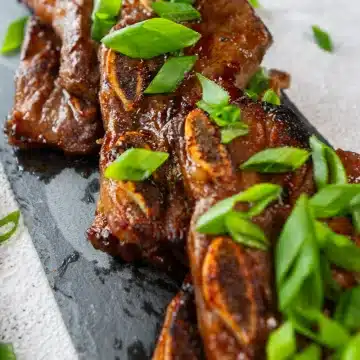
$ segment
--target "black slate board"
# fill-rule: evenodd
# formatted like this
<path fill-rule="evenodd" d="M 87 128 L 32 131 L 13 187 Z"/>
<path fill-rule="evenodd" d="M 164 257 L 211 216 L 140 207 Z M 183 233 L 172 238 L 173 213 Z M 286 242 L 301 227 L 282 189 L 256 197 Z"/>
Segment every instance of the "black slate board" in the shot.
<path fill-rule="evenodd" d="M 17 200 L 21 207 L 23 215 L 62 313 L 66 325 L 81 359 L 143 360 L 151 357 L 156 338 L 160 330 L 166 306 L 181 283 L 152 268 L 140 264 L 134 265 L 121 263 L 98 251 L 94 250 L 85 237 L 85 232 L 92 220 L 99 186 L 98 179 L 97 158 L 66 159 L 62 154 L 52 151 L 40 151 L 16 152 L 7 145 L 5 138 L 1 131 L 0 140 L 0 160 L 4 166 Z M 0 59 L 0 118 L 5 119 L 13 101 L 13 78 L 19 57 Z M 5 3 L 0 16 L 1 32 L 7 23 L 21 14 L 23 10 L 14 3 Z M 300 122 L 312 133 L 317 133 L 315 129 L 284 95 L 283 100 L 296 114 Z"/>

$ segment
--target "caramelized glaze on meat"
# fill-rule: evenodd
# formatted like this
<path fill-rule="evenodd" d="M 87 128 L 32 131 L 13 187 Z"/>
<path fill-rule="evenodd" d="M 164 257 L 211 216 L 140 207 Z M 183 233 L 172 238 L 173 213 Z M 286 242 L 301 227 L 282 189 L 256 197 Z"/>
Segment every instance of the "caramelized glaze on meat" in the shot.
<path fill-rule="evenodd" d="M 96 140 L 103 134 L 97 106 L 87 100 L 72 95 L 61 86 L 59 79 L 59 51 L 60 41 L 50 27 L 41 23 L 38 18 L 32 18 L 29 23 L 21 57 L 21 63 L 16 76 L 16 90 L 14 107 L 6 125 L 6 131 L 8 135 L 10 144 L 20 147 L 49 146 L 59 148 L 70 154 L 86 154 L 97 149 Z"/>
<path fill-rule="evenodd" d="M 159 151 L 167 151 L 170 155 L 170 159 L 150 179 L 140 183 L 125 181 L 114 181 L 102 177 L 97 217 L 105 217 L 112 235 L 116 237 L 121 244 L 137 244 L 144 257 L 148 257 L 154 250 L 170 244 L 183 250 L 193 206 L 193 196 L 184 185 L 182 168 L 184 122 L 187 115 L 195 108 L 195 103 L 201 98 L 201 89 L 194 74 L 188 75 L 177 91 L 168 95 L 145 96 L 143 92 L 164 62 L 167 56 L 162 56 L 146 61 L 128 58 L 102 46 L 100 53 L 101 79 L 100 102 L 106 134 L 103 143 L 100 156 L 100 173 L 124 151 L 130 147 L 139 147 Z M 193 47 L 185 50 L 186 55 L 197 54 L 199 59 L 195 66 L 195 70 L 234 89 L 244 84 L 257 69 L 265 52 L 271 41 L 271 37 L 262 23 L 254 14 L 246 0 L 235 0 L 229 1 L 217 0 L 212 2 L 206 1 L 199 1 L 195 4 L 202 14 L 202 22 L 186 24 L 201 33 L 202 39 Z M 150 18 L 154 15 L 139 1 L 129 1 L 124 4 L 121 20 L 116 29 Z M 98 238 L 93 240 L 93 234 L 102 232 L 98 227 L 99 220 L 95 220 L 94 225 L 89 232 L 89 237 L 97 247 L 104 248 Z"/>
<path fill-rule="evenodd" d="M 162 331 L 159 337 L 156 349 L 152 358 L 154 360 L 199 360 L 204 359 L 202 345 L 197 325 L 196 313 L 194 301 L 194 290 L 188 277 L 184 283 L 181 290 L 168 306 Z"/>
<path fill-rule="evenodd" d="M 60 56 L 59 84 L 70 93 L 82 98 L 97 102 L 99 82 L 99 73 L 97 57 L 97 45 L 91 38 L 91 16 L 93 8 L 93 0 L 22 0 L 26 5 L 30 7 L 39 18 L 45 23 L 52 26 L 62 41 Z"/>

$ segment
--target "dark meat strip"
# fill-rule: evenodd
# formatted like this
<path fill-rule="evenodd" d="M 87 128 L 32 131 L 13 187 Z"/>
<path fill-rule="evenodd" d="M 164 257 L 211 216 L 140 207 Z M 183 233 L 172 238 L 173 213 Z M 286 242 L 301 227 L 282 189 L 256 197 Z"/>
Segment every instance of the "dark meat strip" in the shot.
<path fill-rule="evenodd" d="M 99 83 L 99 73 L 97 57 L 97 45 L 91 38 L 91 16 L 93 8 L 93 0 L 22 0 L 42 21 L 52 26 L 62 41 L 59 77 L 59 84 L 71 94 L 96 102 L 97 102 Z"/>
<path fill-rule="evenodd" d="M 185 129 L 185 137 L 184 176 L 197 201 L 192 221 L 188 243 L 188 252 L 195 291 L 199 326 L 208 359 L 265 359 L 265 346 L 269 332 L 276 326 L 280 320 L 276 311 L 271 252 L 264 252 L 248 248 L 235 243 L 228 236 L 206 236 L 195 231 L 196 220 L 215 203 L 255 184 L 265 182 L 278 183 L 284 190 L 281 203 L 276 202 L 252 220 L 262 228 L 273 244 L 277 240 L 282 227 L 300 193 L 314 194 L 315 189 L 310 161 L 295 172 L 285 174 L 267 175 L 236 170 L 244 162 L 257 152 L 267 148 L 282 146 L 308 147 L 308 132 L 299 122 L 291 111 L 282 107 L 273 108 L 253 102 L 246 98 L 241 98 L 234 103 L 241 108 L 244 120 L 249 126 L 249 135 L 235 139 L 227 146 L 220 144 L 220 133 L 201 110 L 196 110 L 190 113 L 186 120 Z M 360 155 L 339 151 L 348 173 L 349 182 L 359 178 Z M 334 277 L 343 286 L 351 286 L 352 274 L 334 269 Z M 336 232 L 345 233 L 350 226 L 352 236 L 353 232 L 350 223 L 336 221 L 339 227 L 329 224 Z"/>
<path fill-rule="evenodd" d="M 194 299 L 194 291 L 190 281 L 186 278 L 181 290 L 168 306 L 164 323 L 163 328 L 158 340 L 157 346 L 152 359 L 157 360 L 200 360 L 205 358 L 197 325 L 196 313 Z"/>
<path fill-rule="evenodd" d="M 97 149 L 96 141 L 102 134 L 102 128 L 99 118 L 98 108 L 90 102 L 74 96 L 61 87 L 58 80 L 59 62 L 59 49 L 60 41 L 50 27 L 41 23 L 38 18 L 33 17 L 29 22 L 21 57 L 21 63 L 16 76 L 16 87 L 15 104 L 6 125 L 6 130 L 10 144 L 23 148 L 43 146 L 58 148 L 69 154 L 86 154 Z"/>
<path fill-rule="evenodd" d="M 201 89 L 194 74 L 188 76 L 176 92 L 168 95 L 144 96 L 143 92 L 164 62 L 165 56 L 146 61 L 128 58 L 102 46 L 100 53 L 101 80 L 100 101 L 106 135 L 101 149 L 100 168 L 101 173 L 117 156 L 130 147 L 139 147 L 168 152 L 171 158 L 150 179 L 141 183 L 114 181 L 102 177 L 100 195 L 96 218 L 104 218 L 112 235 L 122 246 L 129 243 L 138 245 L 143 257 L 148 258 L 150 254 L 165 246 L 173 248 L 179 253 L 183 251 L 189 223 L 193 208 L 193 199 L 184 187 L 179 159 L 182 155 L 183 125 L 187 114 L 196 107 L 195 102 L 201 98 Z M 264 54 L 271 42 L 271 37 L 263 24 L 256 16 L 246 0 L 216 0 L 212 1 L 199 1 L 195 4 L 202 14 L 203 20 L 199 23 L 188 25 L 201 32 L 202 38 L 196 46 L 186 50 L 186 54 L 198 54 L 199 58 L 194 69 L 235 89 L 235 85 L 242 86 L 258 68 Z M 123 13 L 117 29 L 150 18 L 153 14 L 138 1 L 126 1 L 123 7 Z M 89 233 L 89 239 L 99 248 L 104 250 L 117 248 L 106 239 L 99 238 L 102 229 L 98 227 L 100 221 L 96 219 Z"/>

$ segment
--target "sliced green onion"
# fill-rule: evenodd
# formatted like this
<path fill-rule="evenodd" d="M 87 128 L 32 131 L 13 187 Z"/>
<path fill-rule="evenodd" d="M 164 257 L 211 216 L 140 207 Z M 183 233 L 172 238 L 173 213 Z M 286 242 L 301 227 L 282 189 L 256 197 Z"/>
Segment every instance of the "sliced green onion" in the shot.
<path fill-rule="evenodd" d="M 168 93 L 175 91 L 184 78 L 186 73 L 190 71 L 194 65 L 197 59 L 197 56 L 184 56 L 180 57 L 176 57 L 168 59 L 162 67 L 158 73 L 144 92 L 145 94 L 149 94 Z"/>
<path fill-rule="evenodd" d="M 17 19 L 9 24 L 2 46 L 1 50 L 1 54 L 6 54 L 19 49 L 23 42 L 25 31 L 25 27 L 29 17 L 25 16 Z"/>
<path fill-rule="evenodd" d="M 297 332 L 314 341 L 332 349 L 338 349 L 348 342 L 350 338 L 349 332 L 338 322 L 325 316 L 321 311 L 313 310 L 295 309 L 297 310 L 289 315 L 289 319 L 293 324 Z"/>
<path fill-rule="evenodd" d="M 330 229 L 329 227 L 322 223 L 316 221 L 316 234 L 319 245 L 323 250 L 328 260 L 339 267 L 343 268 L 350 271 L 360 272 L 360 248 L 352 241 L 347 237 L 343 235 L 337 234 Z"/>
<path fill-rule="evenodd" d="M 268 89 L 264 94 L 262 98 L 262 101 L 265 102 L 270 103 L 274 105 L 280 105 L 281 103 L 279 96 L 277 95 L 273 89 Z"/>
<path fill-rule="evenodd" d="M 163 18 L 165 18 L 177 22 L 197 20 L 201 18 L 201 14 L 191 5 L 186 3 L 175 3 L 162 1 L 152 2 L 152 7 L 156 14 Z"/>
<path fill-rule="evenodd" d="M 293 360 L 321 360 L 321 349 L 318 345 L 314 344 L 311 344 L 300 353 L 295 355 L 292 359 Z"/>
<path fill-rule="evenodd" d="M 347 184 L 341 185 L 329 185 L 318 192 L 311 198 L 310 203 L 314 211 L 315 217 L 320 218 L 326 218 L 344 214 L 350 211 L 351 206 L 353 206 L 352 201 L 356 196 L 360 194 L 360 184 Z"/>
<path fill-rule="evenodd" d="M 241 212 L 242 216 L 248 218 L 259 215 L 268 205 L 280 196 L 282 189 L 279 185 L 265 183 L 252 186 L 245 191 L 223 200 L 219 202 L 212 207 L 198 219 L 196 227 L 198 232 L 208 234 L 225 234 L 227 230 L 225 223 L 225 218 L 227 214 L 231 212 L 236 203 L 241 202 L 247 202 L 253 205 L 248 212 Z"/>
<path fill-rule="evenodd" d="M 248 125 L 242 122 L 238 122 L 221 129 L 221 143 L 226 144 L 230 143 L 233 140 L 238 137 L 246 135 L 249 133 Z"/>
<path fill-rule="evenodd" d="M 143 149 L 132 148 L 127 150 L 123 153 L 112 163 L 107 167 L 104 173 L 106 178 L 117 180 L 142 181 L 150 177 L 168 158 L 169 154 L 164 152 L 160 152 Z"/>
<path fill-rule="evenodd" d="M 3 360 L 16 360 L 16 358 L 12 344 L 6 344 L 0 343 L 0 359 Z"/>
<path fill-rule="evenodd" d="M 181 3 L 194 4 L 195 2 L 195 0 L 170 0 L 171 3 Z"/>
<path fill-rule="evenodd" d="M 347 290 L 342 294 L 335 310 L 334 319 L 351 331 L 360 331 L 360 286 L 357 287 Z"/>
<path fill-rule="evenodd" d="M 232 211 L 226 215 L 225 220 L 225 224 L 228 232 L 231 236 L 234 241 L 243 245 L 255 248 L 262 250 L 266 250 L 269 246 L 269 242 L 266 237 L 264 233 L 260 227 L 248 220 L 244 218 L 242 214 L 238 212 Z"/>
<path fill-rule="evenodd" d="M 225 106 L 230 102 L 230 97 L 228 93 L 220 86 L 213 81 L 210 80 L 197 72 L 197 76 L 201 84 L 202 88 L 202 101 L 211 106 Z"/>
<path fill-rule="evenodd" d="M 265 69 L 265 68 L 261 67 L 252 77 L 249 82 L 246 91 L 259 95 L 266 91 L 269 87 L 269 78 Z"/>
<path fill-rule="evenodd" d="M 18 227 L 19 223 L 20 215 L 20 211 L 14 211 L 5 217 L 1 219 L 0 220 L 0 229 L 3 227 L 8 225 L 9 224 L 13 224 L 12 228 L 5 233 L 0 233 L 0 243 L 1 243 L 9 239 L 16 231 Z"/>
<path fill-rule="evenodd" d="M 352 223 L 355 229 L 358 234 L 360 233 L 360 207 L 356 207 L 351 211 L 352 219 Z"/>
<path fill-rule="evenodd" d="M 258 0 L 249 0 L 250 5 L 255 8 L 259 8 L 260 6 L 260 4 Z"/>
<path fill-rule="evenodd" d="M 340 360 L 356 360 L 360 359 L 360 334 L 356 334 L 350 339 L 343 350 L 341 351 L 341 355 Z"/>
<path fill-rule="evenodd" d="M 334 150 L 329 147 L 322 142 L 315 136 L 311 136 L 310 141 L 310 146 L 312 150 L 312 155 L 314 166 L 314 175 L 315 181 L 319 190 L 329 184 L 347 184 L 347 178 L 345 169 L 340 159 Z"/>
<path fill-rule="evenodd" d="M 296 341 L 294 329 L 290 321 L 288 321 L 283 324 L 277 329 L 272 332 L 269 337 L 266 348 L 267 360 L 286 360 L 290 358 L 295 354 L 296 350 Z"/>
<path fill-rule="evenodd" d="M 319 26 L 313 25 L 312 28 L 314 38 L 319 47 L 328 52 L 332 52 L 333 50 L 333 46 L 332 41 L 328 33 L 320 28 Z"/>
<path fill-rule="evenodd" d="M 315 236 L 314 221 L 311 215 L 308 199 L 305 195 L 301 195 L 297 201 L 294 209 L 288 218 L 285 224 L 277 244 L 275 251 L 275 260 L 276 280 L 278 292 L 279 307 L 282 312 L 287 309 L 294 303 L 300 303 L 305 298 L 308 304 L 317 308 L 322 305 L 323 297 L 323 290 L 321 284 L 318 284 L 318 279 L 321 275 L 319 253 Z"/>
<path fill-rule="evenodd" d="M 106 46 L 118 52 L 133 58 L 138 58 L 149 59 L 169 52 L 173 52 L 193 45 L 200 39 L 201 35 L 193 30 L 189 28 L 166 19 L 160 18 L 153 18 L 134 24 L 113 32 L 104 37 L 102 41 Z"/>
<path fill-rule="evenodd" d="M 227 127 L 227 126 L 239 123 L 241 116 L 241 109 L 234 105 L 218 106 L 211 106 L 204 102 L 205 101 L 200 100 L 197 104 L 199 108 L 205 111 L 209 114 L 211 119 L 220 127 Z"/>
<path fill-rule="evenodd" d="M 321 259 L 320 264 L 321 268 L 321 272 L 324 285 L 325 297 L 328 299 L 333 300 L 331 301 L 335 302 L 339 300 L 342 290 L 340 286 L 337 281 L 334 280 L 333 275 L 331 269 L 330 263 L 324 254 L 321 254 Z"/>
<path fill-rule="evenodd" d="M 111 29 L 117 22 L 117 17 L 120 12 L 122 4 L 122 0 L 95 0 L 94 7 L 92 15 L 92 30 L 91 28 L 92 39 L 99 41 L 106 35 L 108 34 Z"/>
<path fill-rule="evenodd" d="M 308 151 L 303 149 L 292 147 L 281 147 L 279 148 L 271 148 L 261 151 L 253 156 L 240 166 L 240 169 L 245 170 L 262 172 L 263 173 L 281 173 L 285 172 L 294 171 L 305 163 L 310 155 Z"/>

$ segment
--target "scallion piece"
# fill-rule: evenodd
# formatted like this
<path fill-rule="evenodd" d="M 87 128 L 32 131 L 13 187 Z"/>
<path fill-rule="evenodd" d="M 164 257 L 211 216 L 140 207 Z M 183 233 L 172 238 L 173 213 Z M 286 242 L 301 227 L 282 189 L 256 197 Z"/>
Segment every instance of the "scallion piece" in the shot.
<path fill-rule="evenodd" d="M 1 50 L 1 54 L 7 54 L 20 48 L 23 42 L 25 31 L 25 27 L 29 17 L 25 16 L 18 19 L 12 22 L 8 27 L 2 46 Z"/>
<path fill-rule="evenodd" d="M 249 0 L 250 5 L 254 8 L 259 8 L 260 6 L 260 4 L 258 0 Z"/>
<path fill-rule="evenodd" d="M 282 189 L 279 185 L 264 183 L 255 185 L 240 193 L 219 202 L 212 207 L 198 219 L 196 227 L 197 231 L 207 234 L 225 234 L 227 230 L 225 223 L 225 218 L 227 214 L 231 212 L 237 202 L 249 203 L 253 206 L 246 212 L 241 212 L 243 217 L 248 218 L 259 215 L 268 205 L 280 196 Z"/>
<path fill-rule="evenodd" d="M 280 105 L 281 103 L 279 96 L 277 95 L 273 89 L 268 89 L 264 94 L 262 98 L 262 101 L 265 102 L 270 103 L 274 105 Z"/>
<path fill-rule="evenodd" d="M 288 321 L 283 324 L 277 329 L 272 332 L 269 337 L 266 348 L 267 360 L 286 360 L 290 358 L 295 354 L 296 350 L 296 343 L 295 332 L 292 323 Z"/>
<path fill-rule="evenodd" d="M 177 22 L 197 20 L 201 18 L 201 14 L 191 5 L 186 3 L 178 3 L 162 1 L 157 1 L 152 3 L 152 7 L 156 14 L 163 18 L 165 18 Z"/>
<path fill-rule="evenodd" d="M 233 140 L 238 137 L 246 135 L 249 133 L 248 125 L 242 122 L 238 122 L 233 124 L 232 124 L 222 128 L 221 131 L 221 143 L 226 144 L 230 143 Z"/>
<path fill-rule="evenodd" d="M 0 343 L 0 359 L 3 360 L 16 360 L 16 358 L 12 344 L 8 344 Z"/>
<path fill-rule="evenodd" d="M 253 101 L 257 101 L 258 99 L 258 94 L 251 90 L 245 90 L 244 92 L 246 96 L 253 100 Z"/>
<path fill-rule="evenodd" d="M 275 265 L 277 290 L 280 310 L 285 311 L 293 306 L 304 303 L 315 308 L 321 308 L 323 300 L 323 288 L 320 280 L 321 274 L 319 252 L 315 235 L 314 220 L 311 215 L 308 198 L 302 194 L 297 201 L 294 209 L 288 218 L 283 228 L 275 250 Z"/>
<path fill-rule="evenodd" d="M 356 360 L 360 359 L 360 334 L 356 334 L 349 340 L 342 350 L 340 354 L 340 357 L 335 359 L 346 360 Z"/>
<path fill-rule="evenodd" d="M 254 94 L 259 95 L 266 91 L 269 87 L 269 78 L 265 69 L 266 68 L 260 67 L 259 69 L 251 78 L 246 89 L 246 91 L 251 93 Z"/>
<path fill-rule="evenodd" d="M 352 206 L 352 201 L 356 196 L 360 194 L 360 184 L 341 184 L 339 185 L 329 185 L 322 189 L 313 196 L 310 201 L 311 206 L 314 211 L 315 217 L 320 218 L 326 218 L 335 216 L 339 215 L 343 215 L 349 212 Z"/>
<path fill-rule="evenodd" d="M 161 18 L 153 18 L 135 24 L 113 32 L 104 37 L 102 41 L 106 46 L 118 52 L 133 58 L 138 58 L 149 59 L 167 53 L 172 52 L 194 45 L 200 39 L 201 35 L 195 31 L 187 27 L 169 20 Z"/>
<path fill-rule="evenodd" d="M 336 311 L 335 309 L 334 319 L 351 331 L 360 331 L 360 285 L 351 289 L 346 290 L 341 296 L 337 304 Z"/>
<path fill-rule="evenodd" d="M 312 155 L 314 166 L 314 175 L 315 181 L 319 190 L 329 184 L 347 184 L 347 178 L 345 169 L 340 159 L 334 150 L 320 141 L 317 137 L 313 135 L 310 139 L 310 146 L 312 150 Z"/>
<path fill-rule="evenodd" d="M 328 52 L 332 52 L 333 50 L 333 46 L 332 41 L 329 34 L 318 26 L 313 24 L 312 29 L 314 38 L 319 47 L 324 50 Z"/>
<path fill-rule="evenodd" d="M 150 94 L 169 93 L 175 91 L 178 86 L 184 78 L 186 73 L 190 71 L 194 65 L 197 59 L 197 56 L 183 56 L 181 57 L 176 57 L 168 59 L 157 74 L 150 84 L 144 92 L 146 94 Z"/>
<path fill-rule="evenodd" d="M 229 104 L 230 98 L 229 94 L 220 86 L 213 81 L 209 79 L 198 73 L 197 72 L 197 76 L 201 84 L 202 88 L 202 101 L 209 105 L 214 107 L 217 106 L 225 106 Z"/>
<path fill-rule="evenodd" d="M 311 344 L 300 353 L 296 354 L 292 359 L 293 360 L 321 360 L 321 349 L 318 345 L 314 344 Z"/>
<path fill-rule="evenodd" d="M 148 178 L 168 159 L 169 155 L 168 153 L 148 150 L 144 149 L 133 148 L 127 150 L 122 154 L 112 163 L 107 167 L 104 173 L 106 178 L 117 180 L 142 181 Z"/>
<path fill-rule="evenodd" d="M 171 3 L 181 3 L 194 4 L 195 2 L 195 0 L 170 0 Z"/>
<path fill-rule="evenodd" d="M 332 349 L 339 349 L 350 340 L 350 333 L 339 323 L 323 314 L 321 311 L 312 309 L 304 309 L 298 308 L 289 315 L 289 319 L 293 324 L 295 331 L 314 341 Z"/>
<path fill-rule="evenodd" d="M 243 215 L 239 212 L 231 211 L 226 215 L 225 219 L 225 223 L 227 231 L 235 242 L 242 244 L 246 246 L 256 248 L 262 250 L 266 250 L 269 246 L 269 242 L 261 228 L 255 224 L 250 221 L 252 220 L 245 219 Z"/>
<path fill-rule="evenodd" d="M 0 243 L 1 243 L 9 239 L 16 231 L 19 224 L 20 215 L 20 211 L 14 211 L 5 217 L 1 219 L 0 220 L 0 229 L 5 226 L 12 224 L 12 228 L 6 232 L 4 233 L 3 234 L 0 230 Z"/>
<path fill-rule="evenodd" d="M 271 148 L 261 151 L 253 156 L 240 166 L 240 169 L 245 170 L 252 171 L 256 171 L 264 173 L 281 173 L 285 172 L 294 171 L 305 163 L 310 155 L 308 151 L 303 149 L 292 147 L 282 147 L 278 148 Z"/>

